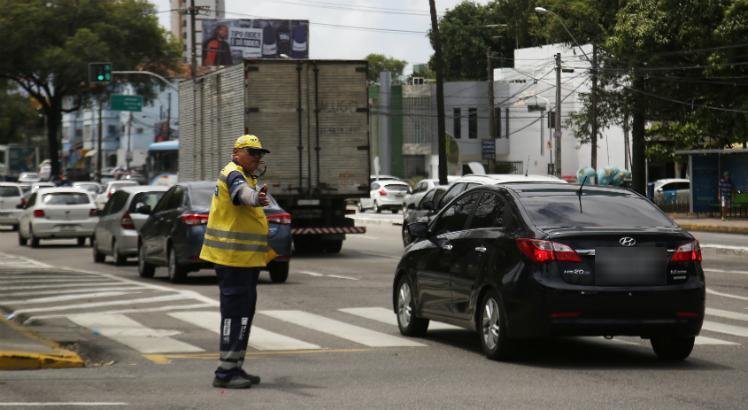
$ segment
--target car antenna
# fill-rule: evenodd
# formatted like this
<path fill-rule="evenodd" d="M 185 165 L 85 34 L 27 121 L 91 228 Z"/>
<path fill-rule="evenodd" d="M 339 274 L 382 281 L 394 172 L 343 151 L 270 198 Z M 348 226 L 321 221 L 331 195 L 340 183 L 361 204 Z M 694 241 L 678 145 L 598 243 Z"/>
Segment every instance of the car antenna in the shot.
<path fill-rule="evenodd" d="M 581 197 L 582 191 L 585 184 L 587 180 L 588 176 L 586 175 L 585 175 L 579 188 L 577 192 L 577 195 Z"/>

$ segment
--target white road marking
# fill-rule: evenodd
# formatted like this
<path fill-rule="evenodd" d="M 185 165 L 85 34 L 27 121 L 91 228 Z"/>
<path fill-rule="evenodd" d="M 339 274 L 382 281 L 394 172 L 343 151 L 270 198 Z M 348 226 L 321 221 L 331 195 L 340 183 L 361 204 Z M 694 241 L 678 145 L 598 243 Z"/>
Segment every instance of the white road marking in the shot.
<path fill-rule="evenodd" d="M 118 291 L 114 292 L 98 292 L 79 294 L 48 297 L 28 299 L 0 301 L 0 305 L 5 304 L 12 304 L 14 307 L 18 305 L 23 305 L 43 303 L 59 302 L 64 301 L 80 299 L 110 297 L 128 294 L 138 293 L 136 292 L 125 292 Z"/>
<path fill-rule="evenodd" d="M 130 347 L 140 352 L 149 354 L 158 353 L 170 353 L 203 352 L 204 350 L 198 347 L 182 342 L 171 337 L 182 333 L 178 331 L 149 328 L 123 315 L 110 314 L 104 315 L 97 313 L 89 314 L 71 315 L 67 318 L 79 325 L 86 327 L 97 333 Z"/>
<path fill-rule="evenodd" d="M 721 292 L 719 292 L 709 288 L 706 288 L 706 293 L 708 294 L 712 294 L 716 296 L 718 296 L 735 299 L 748 301 L 748 297 L 736 295 L 729 294 Z"/>
<path fill-rule="evenodd" d="M 737 274 L 744 275 L 748 275 L 748 271 L 740 270 L 728 270 L 709 268 L 702 269 L 706 272 L 724 273 Z"/>
<path fill-rule="evenodd" d="M 17 310 L 13 312 L 15 315 L 36 312 L 60 311 L 67 310 L 119 305 L 131 305 L 139 303 L 153 303 L 188 299 L 184 295 L 180 294 L 169 295 L 127 300 L 122 300 L 79 304 L 59 306 L 25 309 Z"/>
<path fill-rule="evenodd" d="M 250 334 L 249 345 L 255 349 L 264 351 L 269 350 L 293 350 L 322 349 L 317 345 L 289 337 L 257 327 L 252 325 Z M 170 316 L 216 333 L 219 333 L 220 319 L 220 312 L 196 312 L 179 312 L 169 313 Z"/>
<path fill-rule="evenodd" d="M 58 279 L 61 277 L 60 274 L 50 275 L 40 275 L 32 273 L 21 275 L 0 275 L 4 282 L 6 280 L 21 279 Z M 65 277 L 71 278 L 75 277 L 76 278 L 91 278 L 96 276 L 90 275 L 71 275 Z"/>
<path fill-rule="evenodd" d="M 69 277 L 59 276 L 55 278 L 36 278 L 32 277 L 21 279 L 14 279 L 6 280 L 3 277 L 3 283 L 11 285 L 15 283 L 27 283 L 31 284 L 46 283 L 56 283 L 60 282 L 64 283 L 73 282 L 86 282 L 95 281 L 101 279 L 94 277 Z"/>
<path fill-rule="evenodd" d="M 748 314 L 739 313 L 730 311 L 712 308 L 706 308 L 706 314 L 709 315 L 714 316 L 743 321 L 748 321 Z"/>
<path fill-rule="evenodd" d="M 355 342 L 370 347 L 418 346 L 424 346 L 423 344 L 406 339 L 375 331 L 318 315 L 296 310 L 266 310 L 259 313 L 284 321 L 317 331 Z"/>
<path fill-rule="evenodd" d="M 297 273 L 311 276 L 316 277 L 320 277 L 324 276 L 323 274 L 315 272 L 302 270 L 303 271 L 298 271 L 294 272 Z"/>
<path fill-rule="evenodd" d="M 361 307 L 359 308 L 351 308 L 337 309 L 340 311 L 379 322 L 398 327 L 396 315 L 392 310 L 381 307 Z M 428 330 L 445 330 L 462 329 L 462 328 L 445 323 L 431 320 L 429 324 Z"/>
<path fill-rule="evenodd" d="M 334 278 L 344 279 L 357 281 L 360 279 L 356 278 L 342 275 L 341 275 L 328 274 L 324 276 Z"/>
<path fill-rule="evenodd" d="M 28 267 L 47 268 L 51 268 L 52 266 L 38 261 L 33 259 L 28 258 L 17 255 L 4 253 L 0 253 L 0 257 L 3 261 L 3 267 L 8 268 L 19 267 L 24 268 Z"/>
<path fill-rule="evenodd" d="M 744 252 L 748 252 L 748 247 L 740 246 L 725 245 L 719 244 L 700 244 L 701 249 L 702 248 L 712 248 L 730 250 L 740 251 Z"/>
<path fill-rule="evenodd" d="M 89 407 L 112 406 L 129 406 L 129 403 L 125 402 L 0 402 L 0 407 Z"/>
<path fill-rule="evenodd" d="M 697 336 L 695 340 L 695 345 L 739 345 L 739 343 L 732 342 L 719 339 L 702 336 Z"/>
<path fill-rule="evenodd" d="M 137 313 L 157 312 L 203 308 L 216 307 L 212 304 L 198 303 L 199 304 L 177 305 L 171 305 L 148 308 L 139 308 L 115 310 L 102 311 L 96 312 L 103 314 L 114 314 Z M 42 315 L 28 317 L 23 323 L 25 325 L 30 324 L 37 320 L 64 318 L 68 316 L 68 313 L 64 313 L 60 314 Z"/>
<path fill-rule="evenodd" d="M 59 290 L 40 291 L 33 291 L 17 292 L 7 293 L 3 295 L 7 297 L 30 296 L 52 295 L 71 294 L 84 293 L 91 292 L 91 289 L 71 289 Z M 129 291 L 133 290 L 144 289 L 143 287 L 137 286 L 122 285 L 119 287 L 111 287 L 97 288 L 97 290 L 101 292 L 114 291 Z"/>
<path fill-rule="evenodd" d="M 106 279 L 102 279 L 98 282 L 90 282 L 78 284 L 50 284 L 40 285 L 18 286 L 0 287 L 0 291 L 16 290 L 31 289 L 37 289 L 52 288 L 56 289 L 61 288 L 73 288 L 93 286 L 114 286 L 118 284 L 116 282 L 108 281 Z"/>
<path fill-rule="evenodd" d="M 732 325 L 725 324 L 717 322 L 708 321 L 704 321 L 702 327 L 703 330 L 707 330 L 719 333 L 727 334 L 731 335 L 744 337 L 748 337 L 748 328 Z"/>

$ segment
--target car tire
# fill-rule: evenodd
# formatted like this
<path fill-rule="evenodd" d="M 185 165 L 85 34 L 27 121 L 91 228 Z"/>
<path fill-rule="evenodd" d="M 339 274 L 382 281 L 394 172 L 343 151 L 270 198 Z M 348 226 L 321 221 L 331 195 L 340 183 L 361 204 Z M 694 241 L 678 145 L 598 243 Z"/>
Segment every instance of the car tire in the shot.
<path fill-rule="evenodd" d="M 85 246 L 86 238 L 84 237 L 80 237 L 78 238 L 77 239 L 77 245 L 80 246 Z"/>
<path fill-rule="evenodd" d="M 116 265 L 122 265 L 126 264 L 127 258 L 127 256 L 121 254 L 118 248 L 117 242 L 115 240 L 112 244 L 112 254 L 115 266 Z"/>
<path fill-rule="evenodd" d="M 22 235 L 19 229 L 18 234 L 18 242 L 20 246 L 26 246 L 27 244 L 27 239 L 24 237 Z"/>
<path fill-rule="evenodd" d="M 91 240 L 92 247 L 93 261 L 96 263 L 103 263 L 105 260 L 105 254 L 101 253 L 98 249 L 97 244 L 94 237 L 92 235 Z"/>
<path fill-rule="evenodd" d="M 271 280 L 274 283 L 283 283 L 287 281 L 289 274 L 289 267 L 290 263 L 287 261 L 272 261 L 268 264 L 268 268 Z"/>
<path fill-rule="evenodd" d="M 416 316 L 416 308 L 412 282 L 407 275 L 401 275 L 397 281 L 395 298 L 395 308 L 398 326 L 401 333 L 406 336 L 418 337 L 425 336 L 429 323 L 429 319 L 420 318 Z"/>
<path fill-rule="evenodd" d="M 14 224 L 13 226 L 12 224 L 12 231 L 17 231 L 19 230 L 19 226 L 18 224 Z"/>
<path fill-rule="evenodd" d="M 395 214 L 399 213 L 400 209 L 398 208 L 392 208 L 390 209 L 391 213 Z"/>
<path fill-rule="evenodd" d="M 187 269 L 183 266 L 178 263 L 176 253 L 173 246 L 169 246 L 168 251 L 168 267 L 167 265 L 169 280 L 173 283 L 178 283 L 183 282 L 186 277 L 187 273 Z"/>
<path fill-rule="evenodd" d="M 695 336 L 658 336 L 652 337 L 650 341 L 653 349 L 658 358 L 659 359 L 665 361 L 681 361 L 687 358 L 692 351 L 695 340 Z"/>
<path fill-rule="evenodd" d="M 146 262 L 145 255 L 145 250 L 141 243 L 138 249 L 138 272 L 140 277 L 147 278 L 153 278 L 155 271 L 155 266 L 151 264 Z"/>
<path fill-rule="evenodd" d="M 481 346 L 484 353 L 489 359 L 495 360 L 508 359 L 510 347 L 507 334 L 506 315 L 502 299 L 496 291 L 490 290 L 483 296 L 480 306 L 477 327 L 479 331 Z"/>
<path fill-rule="evenodd" d="M 381 213 L 382 211 L 381 207 L 378 204 L 375 199 L 375 201 L 373 203 L 373 210 L 377 213 Z"/>
<path fill-rule="evenodd" d="M 405 224 L 403 224 L 402 228 L 401 237 L 402 235 L 403 246 L 405 246 L 409 245 L 412 241 L 412 240 Z"/>
<path fill-rule="evenodd" d="M 30 246 L 33 248 L 38 248 L 40 244 L 40 242 L 39 238 L 35 237 L 33 233 L 34 232 L 30 232 Z"/>
<path fill-rule="evenodd" d="M 358 211 L 359 213 L 363 213 L 365 212 L 365 208 L 364 208 L 362 203 L 359 199 L 359 201 L 357 205 Z"/>
<path fill-rule="evenodd" d="M 324 249 L 326 253 L 335 254 L 340 253 L 340 252 L 342 248 L 343 240 L 328 240 L 330 241 L 326 241 L 324 245 Z"/>

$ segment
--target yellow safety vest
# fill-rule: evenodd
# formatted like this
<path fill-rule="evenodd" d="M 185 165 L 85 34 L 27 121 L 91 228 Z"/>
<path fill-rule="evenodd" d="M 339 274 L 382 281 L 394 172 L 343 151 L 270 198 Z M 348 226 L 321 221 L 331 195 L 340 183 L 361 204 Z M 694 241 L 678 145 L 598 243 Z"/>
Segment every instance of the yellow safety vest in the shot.
<path fill-rule="evenodd" d="M 219 176 L 215 192 L 212 199 L 208 221 L 200 256 L 203 260 L 226 266 L 241 267 L 265 267 L 268 254 L 274 254 L 268 245 L 268 223 L 262 206 L 253 207 L 244 205 L 234 205 L 230 196 L 227 181 L 228 176 L 231 172 L 236 171 L 242 174 L 251 188 L 256 188 L 256 181 L 245 174 L 242 167 L 231 162 L 224 167 Z"/>

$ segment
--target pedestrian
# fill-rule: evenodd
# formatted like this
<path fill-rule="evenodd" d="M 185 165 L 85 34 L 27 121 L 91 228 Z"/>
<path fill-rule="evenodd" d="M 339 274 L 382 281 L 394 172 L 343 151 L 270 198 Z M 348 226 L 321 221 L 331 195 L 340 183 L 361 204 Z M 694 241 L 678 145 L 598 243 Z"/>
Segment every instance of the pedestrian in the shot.
<path fill-rule="evenodd" d="M 224 24 L 219 24 L 214 28 L 212 37 L 204 42 L 202 56 L 202 62 L 203 66 L 232 65 L 232 57 L 229 44 L 226 39 L 228 38 L 229 32 L 228 26 Z"/>
<path fill-rule="evenodd" d="M 266 266 L 266 262 L 275 256 L 267 241 L 268 223 L 262 207 L 269 203 L 266 186 L 257 187 L 257 171 L 263 156 L 270 152 L 263 148 L 258 137 L 254 135 L 242 135 L 234 143 L 232 159 L 220 172 L 212 200 L 200 259 L 214 263 L 220 291 L 220 350 L 219 365 L 215 372 L 213 386 L 223 388 L 247 388 L 260 383 L 260 377 L 246 373 L 242 368 L 255 309 L 257 296 L 256 289 L 260 268 Z"/>
<path fill-rule="evenodd" d="M 721 218 L 724 222 L 728 214 L 731 207 L 732 198 L 733 190 L 733 185 L 728 171 L 725 171 L 721 179 L 720 179 L 718 187 L 720 200 L 721 210 Z"/>

